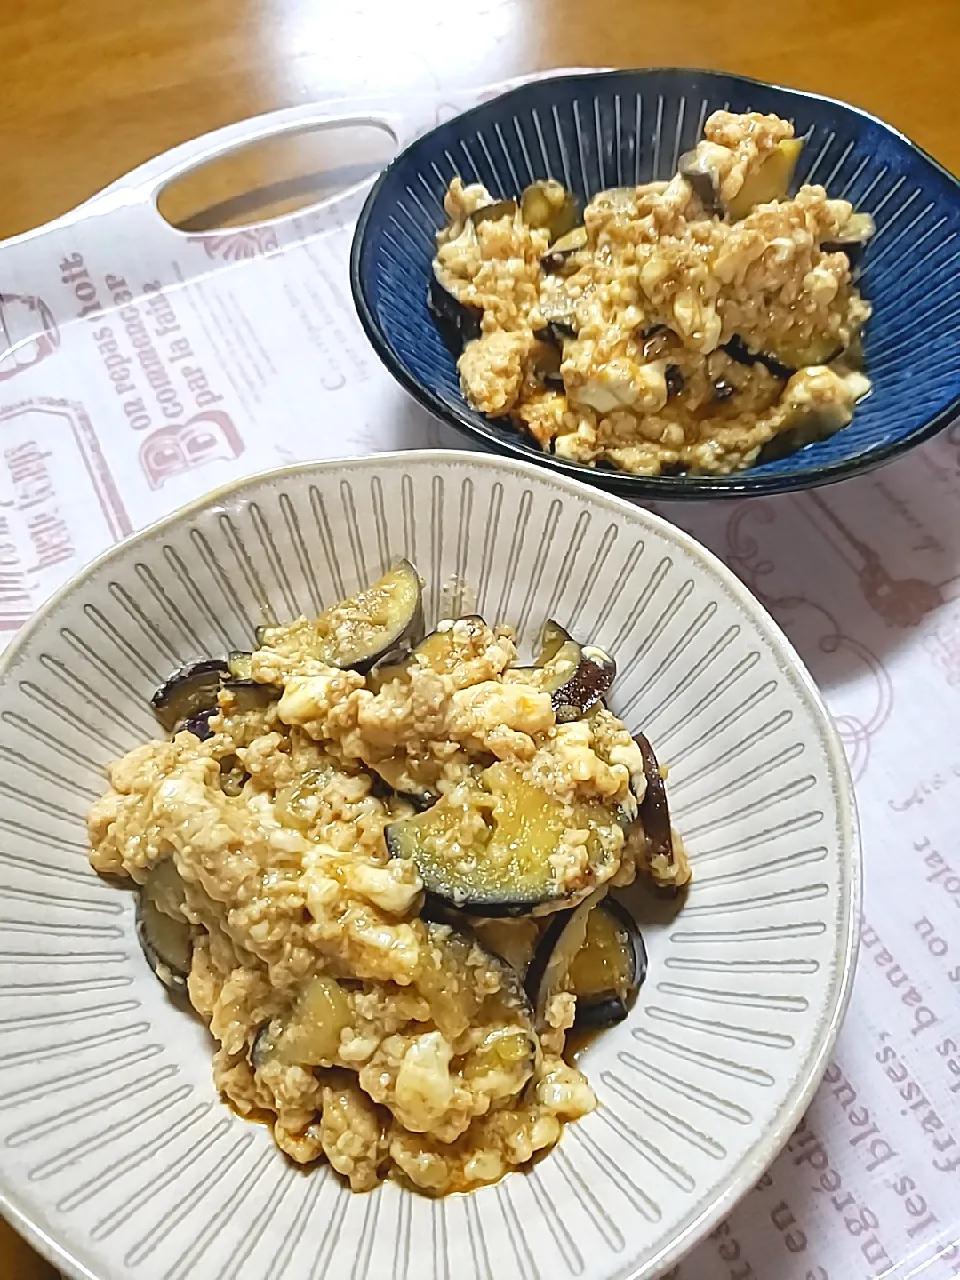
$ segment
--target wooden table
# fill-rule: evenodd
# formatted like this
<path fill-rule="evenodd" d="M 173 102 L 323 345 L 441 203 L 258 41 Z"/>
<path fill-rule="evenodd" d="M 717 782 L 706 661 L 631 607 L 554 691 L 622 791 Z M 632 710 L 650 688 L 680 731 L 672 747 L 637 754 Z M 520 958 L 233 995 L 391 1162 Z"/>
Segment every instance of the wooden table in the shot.
<path fill-rule="evenodd" d="M 952 106 L 960 41 L 960 8 L 954 0 L 798 0 L 788 5 L 759 0 L 476 0 L 463 4 L 429 0 L 168 0 L 156 5 L 115 0 L 13 0 L 0 7 L 0 239 L 59 215 L 140 162 L 190 137 L 238 119 L 329 93 L 390 93 L 477 83 L 557 65 L 689 65 L 727 69 L 845 98 L 888 119 L 954 170 L 960 169 L 960 135 Z M 188 183 L 171 197 L 167 210 L 173 220 L 202 222 L 205 210 L 243 189 L 265 188 L 310 168 L 309 141 L 277 151 L 261 151 Z M 0 1223 L 0 1280 L 52 1280 L 55 1273 Z"/>

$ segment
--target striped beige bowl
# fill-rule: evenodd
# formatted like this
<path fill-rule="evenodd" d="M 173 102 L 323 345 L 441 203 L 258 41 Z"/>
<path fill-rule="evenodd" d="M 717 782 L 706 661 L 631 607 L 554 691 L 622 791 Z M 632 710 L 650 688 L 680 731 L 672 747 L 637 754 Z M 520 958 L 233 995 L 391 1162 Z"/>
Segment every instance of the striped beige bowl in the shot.
<path fill-rule="evenodd" d="M 58 593 L 3 656 L 0 692 L 0 1190 L 5 1213 L 66 1273 L 103 1280 L 178 1280 L 190 1276 L 267 1280 L 462 1280 L 653 1277 L 681 1255 L 750 1187 L 784 1142 L 815 1087 L 849 996 L 856 939 L 860 856 L 850 781 L 836 734 L 799 659 L 758 603 L 706 550 L 655 516 L 531 466 L 469 454 L 421 452 L 287 468 L 219 491 L 117 547 Z M 87 865 L 83 814 L 101 790 L 105 763 L 153 733 L 148 695 L 177 664 L 249 645 L 257 623 L 312 612 L 378 574 L 398 554 L 419 566 L 433 620 L 451 598 L 493 620 L 512 621 L 528 642 L 548 614 L 615 654 L 620 666 L 613 709 L 649 735 L 670 770 L 675 819 L 690 847 L 697 880 L 680 914 L 637 898 L 650 954 L 650 975 L 629 1021 L 599 1037 L 584 1060 L 601 1105 L 531 1171 L 469 1196 L 434 1202 L 390 1185 L 352 1197 L 326 1168 L 304 1175 L 283 1160 L 264 1129 L 236 1118 L 214 1095 L 205 1031 L 171 1004 L 144 964 L 135 941 L 130 896 L 100 882 Z"/>

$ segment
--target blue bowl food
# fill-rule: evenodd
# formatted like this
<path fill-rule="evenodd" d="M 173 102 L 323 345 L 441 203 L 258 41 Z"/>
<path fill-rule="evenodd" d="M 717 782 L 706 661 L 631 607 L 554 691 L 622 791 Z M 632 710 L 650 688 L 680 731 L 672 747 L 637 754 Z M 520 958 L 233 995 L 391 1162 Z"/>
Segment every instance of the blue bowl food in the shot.
<path fill-rule="evenodd" d="M 414 142 L 385 170 L 371 191 L 358 223 L 351 254 L 351 283 L 361 322 L 381 359 L 403 386 L 436 415 L 498 453 L 524 458 L 628 496 L 665 499 L 732 497 L 789 491 L 839 480 L 886 462 L 947 426 L 960 414 L 960 183 L 923 151 L 881 120 L 841 102 L 728 74 L 679 68 L 559 76 L 524 85 L 450 120 Z M 787 456 L 726 476 L 696 475 L 646 477 L 570 462 L 542 451 L 534 440 L 503 421 L 484 417 L 465 402 L 455 360 L 426 305 L 437 231 L 444 223 L 443 196 L 453 176 L 484 183 L 495 199 L 516 197 L 529 182 L 553 176 L 585 203 L 602 189 L 672 177 L 680 155 L 694 144 L 708 115 L 717 108 L 772 113 L 790 119 L 805 144 L 793 183 L 819 183 L 873 216 L 877 227 L 861 259 L 859 287 L 874 308 L 864 334 L 864 364 L 874 389 L 857 407 L 852 423 L 829 437 Z"/>

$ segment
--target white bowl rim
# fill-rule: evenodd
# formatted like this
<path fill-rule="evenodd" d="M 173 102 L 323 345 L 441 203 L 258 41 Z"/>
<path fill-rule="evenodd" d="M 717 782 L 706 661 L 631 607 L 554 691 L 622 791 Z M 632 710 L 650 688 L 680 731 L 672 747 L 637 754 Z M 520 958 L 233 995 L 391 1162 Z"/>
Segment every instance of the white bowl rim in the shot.
<path fill-rule="evenodd" d="M 691 536 L 659 515 L 624 499 L 528 462 L 468 450 L 418 449 L 389 451 L 342 458 L 313 460 L 258 471 L 217 487 L 124 538 L 91 560 L 47 599 L 0 655 L 0 689 L 46 620 L 68 596 L 132 546 L 150 541 L 159 533 L 226 500 L 242 498 L 247 491 L 289 477 L 402 462 L 428 463 L 432 460 L 516 473 L 582 498 L 586 496 L 611 511 L 644 521 L 718 576 L 726 589 L 759 624 L 766 638 L 801 683 L 830 751 L 838 808 L 848 839 L 849 911 L 837 940 L 838 977 L 834 1007 L 794 1086 L 781 1105 L 779 1120 L 742 1160 L 724 1192 L 691 1218 L 657 1257 L 640 1262 L 643 1268 L 656 1264 L 662 1271 L 677 1263 L 747 1195 L 784 1146 L 817 1091 L 851 998 L 859 943 L 862 876 L 860 831 L 852 778 L 840 739 L 820 691 L 793 645 L 764 606 L 721 559 Z M 70 1250 L 37 1225 L 3 1185 L 0 1172 L 0 1212 L 37 1252 L 72 1280 L 105 1280 L 71 1255 Z"/>

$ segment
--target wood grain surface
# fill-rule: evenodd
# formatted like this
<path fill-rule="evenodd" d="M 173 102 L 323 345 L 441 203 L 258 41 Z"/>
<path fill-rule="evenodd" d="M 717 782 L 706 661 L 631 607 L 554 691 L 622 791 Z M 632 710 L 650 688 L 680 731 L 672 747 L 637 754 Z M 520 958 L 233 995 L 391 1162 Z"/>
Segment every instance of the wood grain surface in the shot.
<path fill-rule="evenodd" d="M 465 5 L 437 0 L 171 0 L 151 5 L 118 0 L 0 0 L 0 239 L 14 235 L 62 214 L 134 166 L 196 135 L 251 115 L 329 94 L 386 94 L 468 85 L 560 65 L 689 65 L 734 71 L 844 98 L 887 119 L 955 171 L 960 169 L 960 135 L 952 107 L 960 42 L 959 0 L 795 0 L 788 5 L 762 0 L 470 0 Z M 251 189 L 273 192 L 266 205 L 281 209 L 312 194 L 307 176 L 319 167 L 310 138 L 296 144 L 259 149 L 196 177 L 169 195 L 164 210 L 174 222 L 208 226 L 231 200 Z M 0 1280 L 52 1280 L 56 1273 L 0 1222 Z"/>

